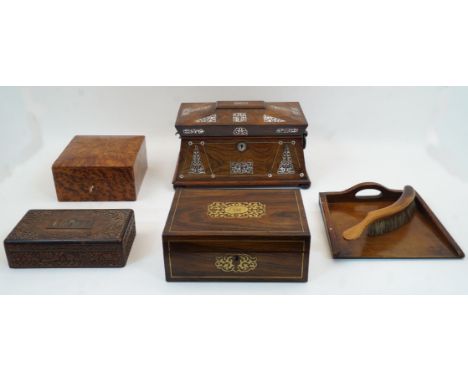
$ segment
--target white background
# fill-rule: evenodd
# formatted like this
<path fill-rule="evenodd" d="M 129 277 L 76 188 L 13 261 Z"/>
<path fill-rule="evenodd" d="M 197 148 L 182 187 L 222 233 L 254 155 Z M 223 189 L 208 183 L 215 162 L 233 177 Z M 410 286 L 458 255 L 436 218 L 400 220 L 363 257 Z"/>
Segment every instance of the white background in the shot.
<path fill-rule="evenodd" d="M 104 293 L 135 294 L 319 294 L 468 293 L 468 260 L 332 260 L 318 204 L 318 191 L 340 191 L 362 181 L 377 181 L 391 188 L 402 188 L 406 183 L 415 187 L 464 250 L 468 248 L 466 221 L 468 207 L 464 201 L 468 192 L 468 155 L 465 147 L 468 142 L 468 88 L 438 87 L 299 87 L 148 87 L 76 88 L 1 88 L 0 125 L 2 129 L 0 198 L 3 202 L 0 236 L 5 237 L 28 209 L 47 208 L 133 208 L 136 214 L 137 235 L 126 267 L 119 269 L 9 269 L 4 255 L 0 260 L 0 292 L 36 294 L 100 294 Z M 166 283 L 164 276 L 161 236 L 174 192 L 171 184 L 180 142 L 173 127 L 180 102 L 239 100 L 300 101 L 309 123 L 309 133 L 305 155 L 312 187 L 302 193 L 311 234 L 309 283 Z M 148 162 L 149 168 L 136 202 L 66 203 L 56 201 L 51 165 L 74 134 L 144 134 L 147 138 Z"/>
<path fill-rule="evenodd" d="M 5 381 L 100 381 L 279 381 L 292 380 L 381 382 L 393 381 L 466 382 L 468 374 L 466 355 L 468 311 L 468 296 L 156 296 L 0 296 L 0 380 Z M 197 0 L 154 1 L 150 0 L 18 0 L 0 2 L 0 84 L 7 85 L 367 85 L 468 85 L 468 51 L 466 47 L 468 5 L 465 0 L 268 0 Z M 455 143 L 464 150 L 447 150 L 440 160 L 465 154 L 462 122 Z M 428 201 L 436 213 L 441 213 L 440 198 Z M 354 98 L 348 97 L 346 102 L 334 105 L 334 116 Z M 315 164 L 314 182 L 322 181 L 321 167 Z M 54 205 L 50 180 L 45 181 L 50 203 Z M 455 237 L 455 230 L 443 216 L 439 216 Z M 338 182 L 349 183 L 328 172 L 322 172 Z M 453 116 L 451 126 L 467 119 Z M 334 266 L 324 251 L 320 258 Z M 12 201 L 1 199 L 2 210 Z M 414 184 L 427 200 L 427 191 Z M 308 149 L 306 154 L 310 161 L 315 150 Z M 363 104 L 366 116 L 374 111 Z M 314 115 L 308 114 L 312 132 Z M 456 166 L 467 161 L 449 160 Z M 420 175 L 412 171 L 411 182 Z M 457 229 L 467 226 L 463 218 Z M 456 238 L 466 250 L 463 238 Z M 55 151 L 47 159 L 55 160 Z M 175 118 L 171 111 L 170 127 Z M 63 141 L 55 149 L 62 150 Z"/>

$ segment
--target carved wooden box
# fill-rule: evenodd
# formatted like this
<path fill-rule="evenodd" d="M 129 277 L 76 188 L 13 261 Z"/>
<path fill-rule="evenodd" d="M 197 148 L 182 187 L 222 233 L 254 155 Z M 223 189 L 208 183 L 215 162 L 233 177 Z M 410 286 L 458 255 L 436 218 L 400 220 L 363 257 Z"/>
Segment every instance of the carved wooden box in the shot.
<path fill-rule="evenodd" d="M 299 189 L 266 190 L 250 189 L 227 190 L 180 188 L 176 192 L 163 234 L 163 242 L 166 277 L 167 281 L 307 281 L 310 240 L 310 235 Z"/>
<path fill-rule="evenodd" d="M 212 103 L 181 103 L 176 122 L 176 128 L 181 138 L 181 145 L 178 162 L 173 181 L 174 186 L 188 187 L 275 186 L 290 186 L 307 188 L 311 185 L 305 166 L 304 153 L 307 122 L 298 102 L 228 101 Z"/>
<path fill-rule="evenodd" d="M 147 167 L 145 136 L 75 136 L 55 162 L 52 168 L 58 201 L 132 201 L 136 200 L 138 192 L 144 177 Z"/>
<path fill-rule="evenodd" d="M 29 210 L 4 241 L 8 261 L 10 268 L 43 268 L 74 267 L 124 267 L 136 234 L 134 212 L 128 209 L 105 209 L 89 210 L 81 209 L 79 210 Z"/>

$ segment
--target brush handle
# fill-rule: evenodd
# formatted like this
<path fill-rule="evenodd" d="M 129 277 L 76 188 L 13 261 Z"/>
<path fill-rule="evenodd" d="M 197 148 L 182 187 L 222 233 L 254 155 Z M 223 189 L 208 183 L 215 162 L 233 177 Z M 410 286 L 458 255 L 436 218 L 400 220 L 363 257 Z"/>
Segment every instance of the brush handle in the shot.
<path fill-rule="evenodd" d="M 378 220 L 384 219 L 392 216 L 401 212 L 407 208 L 414 200 L 416 196 L 415 190 L 410 186 L 405 186 L 403 191 L 400 197 L 397 201 L 390 205 L 386 207 L 369 212 L 363 220 L 357 224 L 349 228 L 343 232 L 343 238 L 347 240 L 355 240 L 359 238 L 368 227 L 370 225 Z"/>

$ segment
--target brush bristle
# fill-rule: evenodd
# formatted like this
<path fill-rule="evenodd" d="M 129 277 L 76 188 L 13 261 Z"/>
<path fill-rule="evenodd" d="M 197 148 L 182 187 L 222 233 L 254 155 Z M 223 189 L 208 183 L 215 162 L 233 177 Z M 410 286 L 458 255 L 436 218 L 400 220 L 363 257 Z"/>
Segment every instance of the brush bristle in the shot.
<path fill-rule="evenodd" d="M 395 230 L 399 228 L 410 221 L 416 209 L 415 201 L 413 201 L 406 209 L 390 217 L 383 219 L 377 221 L 368 226 L 367 236 L 376 236 L 384 234 Z"/>

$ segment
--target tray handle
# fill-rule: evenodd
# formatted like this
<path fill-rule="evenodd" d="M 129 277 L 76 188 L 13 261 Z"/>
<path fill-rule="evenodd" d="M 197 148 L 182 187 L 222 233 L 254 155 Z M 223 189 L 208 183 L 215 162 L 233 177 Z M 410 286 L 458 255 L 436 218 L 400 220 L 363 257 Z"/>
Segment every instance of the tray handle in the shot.
<path fill-rule="evenodd" d="M 353 186 L 342 192 L 348 194 L 353 194 L 354 198 L 363 199 L 363 198 L 368 199 L 377 199 L 382 197 L 393 196 L 397 193 L 401 193 L 401 191 L 388 189 L 388 188 L 378 183 L 374 182 L 364 182 Z M 363 190 L 368 190 L 366 189 L 376 190 L 382 193 L 378 195 L 374 195 L 363 197 L 357 197 L 357 193 Z"/>

